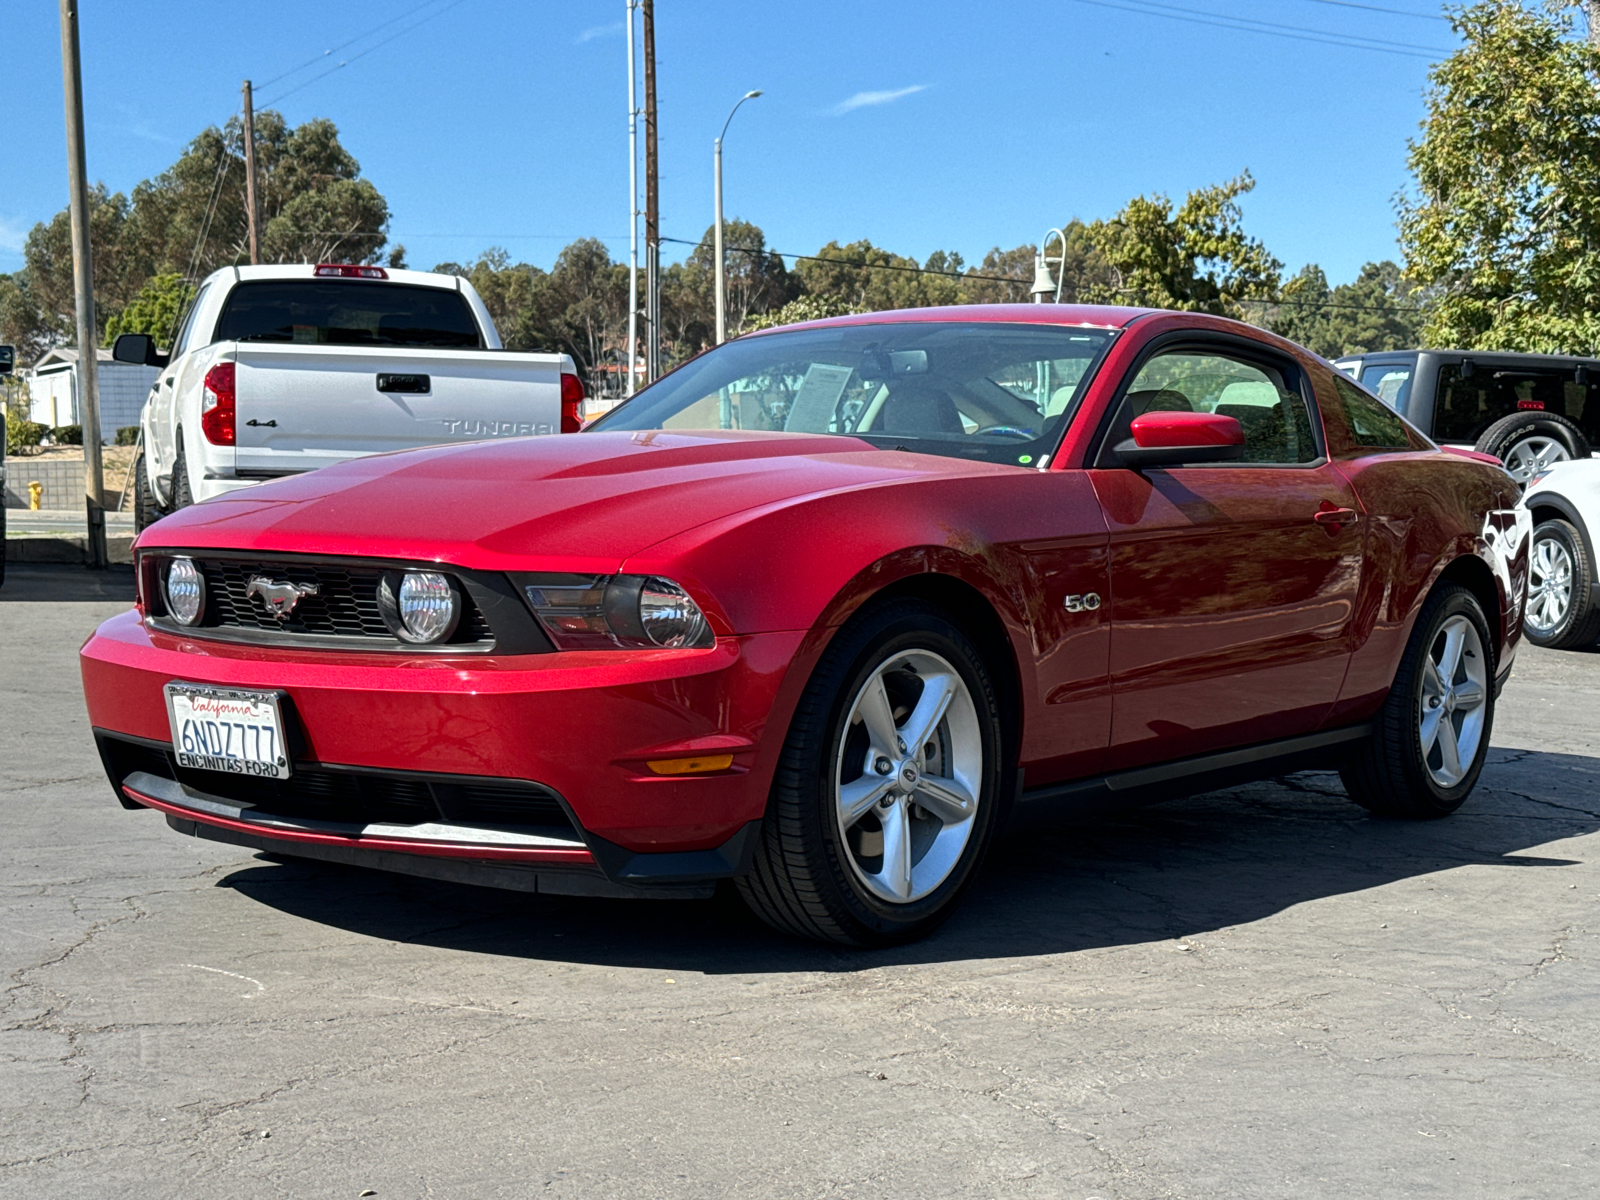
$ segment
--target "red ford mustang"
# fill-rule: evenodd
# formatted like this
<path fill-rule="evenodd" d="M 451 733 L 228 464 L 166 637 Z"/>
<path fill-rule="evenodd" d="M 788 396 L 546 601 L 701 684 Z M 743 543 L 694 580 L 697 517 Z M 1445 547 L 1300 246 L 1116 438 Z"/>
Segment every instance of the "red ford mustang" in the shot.
<path fill-rule="evenodd" d="M 760 916 L 788 932 L 861 945 L 915 937 L 950 913 L 1001 829 L 1047 815 L 1159 797 L 1307 766 L 1338 766 L 1353 800 L 1380 814 L 1429 818 L 1454 811 L 1476 784 L 1521 628 L 1529 533 L 1513 481 L 1491 459 L 1440 451 L 1376 399 L 1309 353 L 1250 326 L 1194 314 L 1064 306 L 995 306 L 842 317 L 740 338 L 692 361 L 578 435 L 460 445 L 361 459 L 200 504 L 159 521 L 138 541 L 138 609 L 104 623 L 81 652 L 88 707 L 105 766 L 125 807 L 159 809 L 176 830 L 265 851 L 528 890 L 589 895 L 702 896 L 729 877 Z"/>

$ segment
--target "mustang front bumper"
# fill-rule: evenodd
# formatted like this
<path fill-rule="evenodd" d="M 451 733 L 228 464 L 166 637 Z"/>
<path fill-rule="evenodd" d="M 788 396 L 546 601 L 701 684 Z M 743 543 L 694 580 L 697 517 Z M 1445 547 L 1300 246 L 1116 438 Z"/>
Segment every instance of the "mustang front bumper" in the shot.
<path fill-rule="evenodd" d="M 88 711 L 112 783 L 124 805 L 158 809 L 181 831 L 258 848 L 502 886 L 586 894 L 693 888 L 740 870 L 762 815 L 783 733 L 768 726 L 803 633 L 778 633 L 723 639 L 707 650 L 603 651 L 473 658 L 269 649 L 188 638 L 152 630 L 132 611 L 105 622 L 82 648 L 81 661 Z M 295 770 L 288 780 L 270 786 L 223 773 L 175 768 L 163 686 L 173 681 L 280 692 Z M 730 753 L 732 766 L 709 774 L 661 776 L 646 762 Z"/>

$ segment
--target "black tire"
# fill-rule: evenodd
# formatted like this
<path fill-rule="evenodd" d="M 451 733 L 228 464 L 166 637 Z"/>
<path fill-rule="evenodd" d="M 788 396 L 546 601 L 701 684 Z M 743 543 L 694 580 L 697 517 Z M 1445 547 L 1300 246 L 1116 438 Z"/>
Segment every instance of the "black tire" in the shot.
<path fill-rule="evenodd" d="M 1494 455 L 1502 460 L 1522 487 L 1527 487 L 1531 473 L 1519 469 L 1513 458 L 1519 444 L 1535 439 L 1548 440 L 1559 444 L 1568 459 L 1585 459 L 1591 456 L 1591 447 L 1579 427 L 1566 417 L 1552 413 L 1528 411 L 1511 414 L 1493 423 L 1483 432 L 1473 448 L 1479 452 Z"/>
<path fill-rule="evenodd" d="M 1457 810 L 1476 786 L 1491 739 L 1494 713 L 1495 643 L 1479 602 L 1470 590 L 1448 583 L 1437 588 L 1422 608 L 1386 701 L 1375 718 L 1373 735 L 1348 757 L 1340 772 L 1350 798 L 1376 815 L 1426 820 L 1446 816 Z M 1484 714 L 1481 735 L 1470 763 L 1458 783 L 1445 788 L 1434 777 L 1425 758 L 1419 724 L 1422 711 L 1426 665 L 1447 622 L 1460 615 L 1475 627 L 1484 655 Z"/>
<path fill-rule="evenodd" d="M 147 457 L 141 452 L 135 469 L 134 519 L 135 533 L 141 532 L 168 513 L 160 504 L 147 473 Z"/>
<path fill-rule="evenodd" d="M 1595 566 L 1593 558 L 1579 530 L 1565 519 L 1552 519 L 1540 523 L 1534 530 L 1530 554 L 1535 574 L 1539 573 L 1541 542 L 1547 542 L 1564 554 L 1569 569 L 1566 608 L 1561 618 L 1553 623 L 1534 624 L 1546 587 L 1559 587 L 1559 581 L 1530 580 L 1530 592 L 1524 612 L 1523 631 L 1528 640 L 1539 646 L 1555 649 L 1572 649 L 1588 647 L 1600 639 L 1600 607 L 1594 603 Z"/>
<path fill-rule="evenodd" d="M 3 489 L 0 489 L 0 587 L 4 584 L 6 568 L 6 549 L 5 545 L 6 525 L 6 518 L 3 500 Z M 3 436 L 3 422 L 0 422 L 0 436 Z"/>
<path fill-rule="evenodd" d="M 178 431 L 178 446 L 174 462 L 170 489 L 172 500 L 170 511 L 175 511 L 192 505 L 194 500 L 187 470 L 186 456 L 182 443 L 182 430 Z"/>
<path fill-rule="evenodd" d="M 835 635 L 803 693 L 786 739 L 752 865 L 735 883 L 742 897 L 755 914 L 776 929 L 802 937 L 853 946 L 888 945 L 927 935 L 951 913 L 974 877 L 998 825 L 1010 771 L 1001 765 L 1006 741 L 1000 729 L 998 704 L 990 674 L 978 650 L 943 610 L 920 600 L 904 599 L 868 606 Z M 936 654 L 957 670 L 974 705 L 982 748 L 982 781 L 973 828 L 947 876 L 924 897 L 905 903 L 888 903 L 872 893 L 857 877 L 837 817 L 833 764 L 839 763 L 852 700 L 878 667 L 911 650 Z"/>

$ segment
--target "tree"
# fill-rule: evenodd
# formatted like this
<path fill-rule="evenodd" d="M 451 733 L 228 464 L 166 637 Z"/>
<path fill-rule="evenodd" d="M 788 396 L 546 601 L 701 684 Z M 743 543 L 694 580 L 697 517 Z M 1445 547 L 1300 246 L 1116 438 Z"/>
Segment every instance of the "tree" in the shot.
<path fill-rule="evenodd" d="M 1422 138 L 1409 147 L 1415 187 L 1399 201 L 1401 236 L 1410 277 L 1438 292 L 1423 336 L 1432 344 L 1465 348 L 1590 353 L 1600 349 L 1600 88 L 1600 47 L 1574 38 L 1569 4 L 1549 0 L 1541 11 L 1524 7 L 1520 0 L 1483 0 L 1450 15 L 1466 45 L 1432 70 Z"/>
<path fill-rule="evenodd" d="M 745 332 L 752 332 L 771 327 L 852 314 L 863 311 L 852 307 L 843 299 L 833 296 L 808 294 L 799 297 L 778 308 L 751 318 L 746 324 Z"/>
<path fill-rule="evenodd" d="M 178 273 L 167 273 L 151 277 L 137 295 L 120 311 L 106 321 L 104 344 L 110 346 L 121 333 L 142 333 L 150 335 L 160 346 L 169 346 L 175 334 L 180 316 L 195 290 Z"/>
<path fill-rule="evenodd" d="M 1364 264 L 1356 281 L 1330 288 L 1323 270 L 1315 264 L 1308 265 L 1285 285 L 1276 303 L 1253 315 L 1268 328 L 1328 358 L 1420 346 L 1427 310 L 1418 290 L 1392 261 Z"/>
<path fill-rule="evenodd" d="M 0 275 L 0 342 L 15 346 L 19 366 L 32 363 L 52 345 L 54 331 L 35 301 L 27 271 L 23 270 L 11 275 Z"/>
<path fill-rule="evenodd" d="M 1249 171 L 1223 184 L 1192 191 L 1177 212 L 1167 196 L 1137 197 L 1110 221 L 1095 221 L 1086 229 L 1087 238 L 1103 257 L 1108 283 L 1094 281 L 1085 288 L 1084 300 L 1240 316 L 1242 300 L 1270 298 L 1277 291 L 1282 265 L 1261 242 L 1244 234 L 1238 198 L 1255 187 Z"/>

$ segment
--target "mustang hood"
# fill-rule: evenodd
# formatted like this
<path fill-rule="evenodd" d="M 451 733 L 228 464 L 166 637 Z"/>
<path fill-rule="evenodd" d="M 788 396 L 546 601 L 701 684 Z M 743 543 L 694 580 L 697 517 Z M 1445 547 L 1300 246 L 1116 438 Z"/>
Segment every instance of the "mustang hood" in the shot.
<path fill-rule="evenodd" d="M 206 501 L 163 519 L 142 534 L 139 545 L 447 561 L 466 567 L 506 570 L 535 557 L 545 569 L 606 572 L 653 544 L 712 520 L 810 494 L 925 476 L 978 474 L 1013 469 L 912 453 L 878 450 L 855 438 L 780 433 L 647 431 L 554 436 L 432 448 L 362 458 Z"/>

